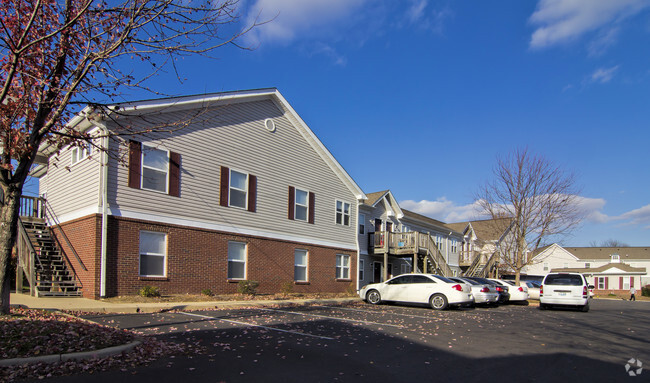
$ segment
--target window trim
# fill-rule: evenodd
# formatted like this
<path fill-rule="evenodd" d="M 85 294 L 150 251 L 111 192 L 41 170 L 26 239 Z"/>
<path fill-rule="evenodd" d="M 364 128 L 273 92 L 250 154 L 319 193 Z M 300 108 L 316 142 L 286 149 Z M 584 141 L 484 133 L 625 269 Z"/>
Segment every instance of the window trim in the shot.
<path fill-rule="evenodd" d="M 353 206 L 349 203 L 339 199 L 335 199 L 335 224 L 343 226 L 348 226 L 349 228 L 351 221 L 351 214 L 350 214 L 352 207 Z M 338 207 L 338 203 L 340 202 L 342 207 L 341 212 L 341 221 L 339 224 L 338 219 L 339 212 Z M 345 207 L 346 203 L 348 206 L 348 212 L 346 216 L 345 212 Z M 347 225 L 346 223 L 345 225 L 345 218 L 347 215 L 348 221 Z"/>
<path fill-rule="evenodd" d="M 138 269 L 138 276 L 148 278 L 146 277 L 157 278 L 166 278 L 168 272 L 167 268 L 168 246 L 168 235 L 166 232 L 162 232 L 146 230 L 139 230 L 138 234 L 139 244 Z M 162 254 L 144 254 L 140 248 L 141 244 L 140 242 L 141 238 L 140 234 L 144 232 L 151 234 L 162 235 L 164 239 L 164 249 L 165 253 L 161 255 Z M 163 257 L 163 275 L 142 274 L 141 265 L 141 258 L 143 254 L 149 256 Z"/>
<path fill-rule="evenodd" d="M 299 283 L 304 283 L 309 282 L 309 251 L 306 249 L 294 249 L 294 282 Z M 299 267 L 304 267 L 305 273 L 305 279 L 303 280 L 299 280 L 298 281 L 295 270 Z M 299 252 L 303 252 L 305 256 L 305 263 L 304 265 L 296 263 L 296 253 Z"/>
<path fill-rule="evenodd" d="M 358 227 L 359 229 L 358 234 L 360 235 L 364 235 L 366 234 L 365 225 L 365 214 L 358 213 Z"/>
<path fill-rule="evenodd" d="M 152 145 L 145 143 L 141 143 L 140 176 L 140 189 L 145 190 L 156 192 L 164 194 L 169 194 L 170 182 L 170 157 L 171 153 L 169 150 L 161 149 Z M 167 161 L 165 173 L 165 189 L 164 191 L 153 189 L 148 188 L 144 186 L 144 172 L 145 168 L 160 172 L 162 170 L 145 165 L 145 153 L 147 149 L 144 148 L 149 148 L 149 150 L 157 150 L 166 153 L 167 157 Z"/>
<path fill-rule="evenodd" d="M 363 259 L 359 259 L 359 271 L 358 269 L 359 274 L 358 279 L 359 277 L 359 281 L 364 281 L 365 277 L 365 260 Z"/>
<path fill-rule="evenodd" d="M 350 262 L 351 258 L 349 254 L 336 254 L 336 262 L 335 271 L 337 280 L 351 280 L 351 267 Z M 343 265 L 339 266 L 339 259 L 346 260 Z M 339 270 L 341 270 L 341 275 L 339 275 Z M 347 270 L 347 273 L 343 272 Z"/>
<path fill-rule="evenodd" d="M 86 141 L 83 146 L 75 146 L 71 148 L 71 166 L 76 164 L 91 156 L 92 152 L 92 144 L 90 141 Z"/>
<path fill-rule="evenodd" d="M 293 208 L 294 216 L 294 220 L 298 221 L 309 222 L 310 212 L 310 193 L 307 189 L 303 189 L 295 186 L 294 191 L 294 210 Z M 298 206 L 305 207 L 306 210 L 305 219 L 301 219 L 297 217 Z M 298 192 L 302 192 L 306 194 L 306 205 L 300 204 L 298 202 Z"/>
<path fill-rule="evenodd" d="M 248 252 L 248 243 L 240 241 L 227 241 L 227 264 L 226 275 L 228 280 L 234 281 L 247 280 Z M 230 251 L 229 251 L 231 243 L 244 244 L 244 261 L 236 260 L 231 260 L 230 257 Z M 244 263 L 244 277 L 229 277 L 230 262 Z"/>
<path fill-rule="evenodd" d="M 249 189 L 250 173 L 244 172 L 231 168 L 229 168 L 228 191 L 228 207 L 239 208 L 239 209 L 248 210 L 249 198 Z M 245 205 L 244 207 L 233 205 L 232 202 L 231 192 L 233 188 L 232 184 L 233 177 L 232 176 L 233 172 L 236 172 L 240 174 L 244 174 L 246 176 L 244 193 L 245 195 L 244 199 Z M 234 188 L 236 190 L 240 191 L 242 189 Z"/>

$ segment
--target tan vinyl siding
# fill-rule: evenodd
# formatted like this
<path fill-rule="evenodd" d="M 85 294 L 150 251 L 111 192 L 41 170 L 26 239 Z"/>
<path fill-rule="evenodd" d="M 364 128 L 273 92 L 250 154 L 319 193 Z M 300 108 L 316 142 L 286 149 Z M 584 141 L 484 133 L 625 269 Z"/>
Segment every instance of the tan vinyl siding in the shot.
<path fill-rule="evenodd" d="M 99 194 L 100 176 L 100 153 L 95 151 L 87 158 L 81 160 L 75 164 L 71 164 L 72 149 L 68 148 L 62 150 L 58 156 L 53 156 L 49 158 L 47 176 L 42 178 L 39 182 L 39 192 L 46 195 L 47 201 L 59 220 L 67 220 L 81 216 L 83 212 L 87 213 L 91 210 L 97 211 Z"/>
<path fill-rule="evenodd" d="M 134 212 L 207 223 L 311 238 L 354 246 L 357 227 L 356 216 L 356 197 L 305 139 L 297 129 L 269 99 L 219 107 L 202 114 L 188 126 L 175 132 L 171 138 L 163 134 L 153 134 L 135 139 L 181 154 L 180 198 L 152 191 L 129 188 L 127 184 L 128 169 L 113 158 L 109 172 L 109 204 L 111 211 Z M 257 211 L 253 213 L 240 209 L 219 206 L 220 166 L 257 176 Z M 315 193 L 315 224 L 287 219 L 288 185 Z M 350 226 L 335 225 L 335 199 L 350 203 Z M 190 112 L 172 112 L 147 116 L 148 121 L 174 121 L 188 118 Z M 276 126 L 275 132 L 269 132 L 264 125 L 265 118 L 273 118 Z M 146 128 L 136 117 L 122 123 Z"/>

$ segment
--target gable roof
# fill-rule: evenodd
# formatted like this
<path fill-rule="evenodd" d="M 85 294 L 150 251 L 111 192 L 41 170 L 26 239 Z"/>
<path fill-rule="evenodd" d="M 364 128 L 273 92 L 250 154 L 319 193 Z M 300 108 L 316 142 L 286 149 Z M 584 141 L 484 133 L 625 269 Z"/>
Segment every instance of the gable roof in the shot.
<path fill-rule="evenodd" d="M 456 233 L 457 234 L 462 235 L 462 232 L 455 230 L 451 228 L 446 224 L 442 222 L 426 216 L 404 209 L 402 209 L 405 217 L 410 219 L 419 221 L 429 225 L 431 225 L 445 231 L 448 230 Z"/>
<path fill-rule="evenodd" d="M 285 113 L 304 138 L 329 167 L 358 199 L 367 199 L 366 195 L 341 165 L 296 112 L 276 88 L 261 89 L 226 92 L 199 95 L 183 96 L 121 103 L 106 107 L 107 115 L 114 113 L 118 110 L 121 115 L 127 114 L 132 115 L 145 114 L 163 110 L 167 111 L 209 107 L 215 105 L 231 103 L 247 102 L 270 99 L 277 107 Z M 87 106 L 73 118 L 67 125 L 70 129 L 84 131 L 96 125 L 103 125 L 101 121 L 96 119 L 97 114 L 92 106 Z M 55 153 L 58 149 L 44 142 L 39 148 L 38 155 L 40 159 L 46 158 Z M 47 170 L 46 165 L 40 165 L 31 173 L 38 176 L 44 175 Z"/>
<path fill-rule="evenodd" d="M 404 215 L 404 211 L 399 205 L 397 201 L 389 190 L 382 191 L 366 194 L 366 199 L 363 204 L 373 207 L 376 207 L 379 202 L 383 200 L 386 200 L 390 206 L 391 210 L 397 218 L 402 218 Z"/>
<path fill-rule="evenodd" d="M 576 272 L 586 274 L 606 274 L 608 270 L 617 269 L 623 272 L 623 273 L 646 274 L 646 268 L 642 267 L 633 267 L 625 263 L 619 262 L 621 263 L 609 263 L 596 268 L 560 268 L 552 269 L 551 272 Z"/>
<path fill-rule="evenodd" d="M 563 247 L 568 251 L 581 260 L 609 260 L 613 254 L 618 254 L 621 261 L 638 260 L 650 260 L 650 247 Z"/>
<path fill-rule="evenodd" d="M 446 225 L 456 231 L 463 232 L 466 230 L 467 226 L 471 226 L 479 240 L 488 241 L 492 240 L 497 241 L 504 235 L 511 224 L 512 220 L 509 218 L 499 218 L 497 219 L 492 219 L 468 221 L 448 224 Z"/>

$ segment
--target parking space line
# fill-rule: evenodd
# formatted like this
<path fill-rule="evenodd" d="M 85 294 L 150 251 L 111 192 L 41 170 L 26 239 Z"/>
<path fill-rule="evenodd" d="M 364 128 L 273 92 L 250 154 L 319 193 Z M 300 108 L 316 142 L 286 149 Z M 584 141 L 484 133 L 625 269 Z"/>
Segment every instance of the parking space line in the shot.
<path fill-rule="evenodd" d="M 277 328 L 244 322 L 225 319 L 203 315 L 183 312 L 180 312 L 180 314 L 197 317 L 205 319 L 215 320 L 241 325 L 252 327 L 267 329 L 268 330 L 281 332 L 294 334 L 303 336 L 329 340 L 334 340 L 334 338 L 295 331 L 285 330 Z"/>
<path fill-rule="evenodd" d="M 372 324 L 382 326 L 394 327 L 399 328 L 405 328 L 405 326 L 382 323 L 370 321 L 349 319 L 345 318 L 335 317 L 316 314 L 303 313 L 299 312 L 289 311 L 277 309 L 273 309 L 257 308 L 257 310 L 286 313 L 290 314 L 316 317 L 335 320 L 351 322 L 357 322 L 367 324 Z"/>
<path fill-rule="evenodd" d="M 423 316 L 411 314 L 406 314 L 390 312 L 385 310 L 379 310 L 373 309 L 367 310 L 347 308 L 338 307 L 330 306 L 316 306 L 318 307 L 322 307 L 335 309 L 344 310 L 354 311 L 366 313 L 375 313 L 391 315 L 405 316 L 414 318 L 429 319 L 440 319 L 440 318 L 428 316 Z"/>

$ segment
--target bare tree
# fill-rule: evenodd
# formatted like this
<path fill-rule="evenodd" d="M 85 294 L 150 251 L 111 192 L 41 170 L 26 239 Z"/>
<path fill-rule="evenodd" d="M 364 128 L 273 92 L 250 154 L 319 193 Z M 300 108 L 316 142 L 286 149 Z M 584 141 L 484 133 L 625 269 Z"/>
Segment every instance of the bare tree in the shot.
<path fill-rule="evenodd" d="M 614 239 L 608 239 L 603 241 L 602 240 L 599 244 L 597 241 L 591 241 L 590 243 L 590 247 L 617 247 L 615 248 L 624 247 L 629 247 L 629 245 L 628 244 L 618 240 Z"/>
<path fill-rule="evenodd" d="M 0 313 L 9 314 L 9 261 L 16 238 L 20 199 L 25 181 L 35 161 L 39 147 L 46 143 L 58 149 L 90 138 L 65 124 L 82 108 L 89 103 L 101 108 L 98 99 L 115 100 L 129 87 L 147 90 L 145 81 L 168 67 L 177 74 L 177 60 L 187 55 L 210 55 L 215 49 L 227 45 L 248 49 L 238 43 L 240 37 L 258 23 L 239 28 L 238 0 L 126 0 L 114 1 L 72 0 L 5 0 L 0 5 L 0 48 L 2 52 L 0 79 L 0 184 L 3 198 L 0 204 Z"/>
<path fill-rule="evenodd" d="M 528 254 L 545 245 L 550 239 L 567 234 L 580 223 L 582 216 L 577 204 L 577 193 L 574 176 L 541 156 L 532 154 L 526 149 L 518 149 L 504 157 L 498 157 L 496 165 L 493 170 L 494 178 L 481 186 L 476 194 L 476 199 L 484 214 L 494 219 L 507 217 L 511 219 L 510 231 L 500 245 L 501 256 L 500 263 L 515 272 L 516 283 L 519 284 L 521 270 L 532 262 L 532 258 Z"/>

